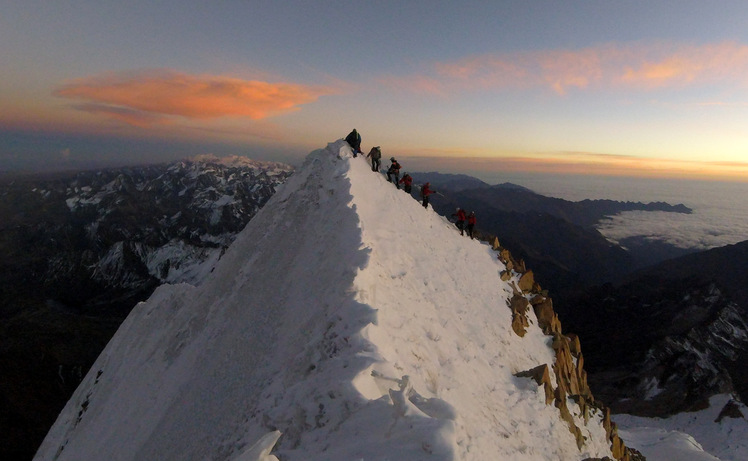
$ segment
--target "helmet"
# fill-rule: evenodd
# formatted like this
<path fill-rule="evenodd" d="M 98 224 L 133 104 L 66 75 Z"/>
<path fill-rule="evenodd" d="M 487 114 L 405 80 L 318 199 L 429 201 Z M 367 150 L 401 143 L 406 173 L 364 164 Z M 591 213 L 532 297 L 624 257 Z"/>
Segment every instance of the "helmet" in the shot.
<path fill-rule="evenodd" d="M 393 162 L 395 162 L 396 161 L 394 157 L 392 157 L 389 159 Z"/>

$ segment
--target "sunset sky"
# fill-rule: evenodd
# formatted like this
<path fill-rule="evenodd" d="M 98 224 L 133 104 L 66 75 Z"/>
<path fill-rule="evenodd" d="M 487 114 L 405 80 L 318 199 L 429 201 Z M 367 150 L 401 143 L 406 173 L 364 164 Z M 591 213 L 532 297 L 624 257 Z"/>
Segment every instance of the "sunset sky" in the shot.
<path fill-rule="evenodd" d="M 388 159 L 391 155 L 419 170 L 579 173 L 748 180 L 748 3 L 741 1 L 442 1 L 100 1 L 0 1 L 0 171 L 45 170 L 166 161 L 206 153 L 297 163 L 310 151 L 346 135 L 354 126 L 362 133 L 364 150 L 379 144 Z"/>

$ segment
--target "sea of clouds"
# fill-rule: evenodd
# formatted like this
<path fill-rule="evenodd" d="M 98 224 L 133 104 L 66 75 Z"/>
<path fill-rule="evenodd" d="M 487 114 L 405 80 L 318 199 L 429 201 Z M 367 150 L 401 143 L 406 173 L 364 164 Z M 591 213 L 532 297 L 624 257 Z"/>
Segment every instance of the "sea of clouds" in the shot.
<path fill-rule="evenodd" d="M 610 240 L 617 242 L 630 237 L 641 237 L 662 242 L 684 249 L 703 250 L 737 243 L 748 239 L 748 182 L 729 182 L 664 179 L 557 175 L 534 175 L 515 178 L 509 181 L 526 186 L 540 194 L 575 201 L 587 199 L 609 199 L 623 201 L 651 202 L 662 201 L 675 205 L 681 203 L 694 210 L 691 214 L 664 212 L 631 211 L 608 217 L 599 223 L 598 230 Z"/>
<path fill-rule="evenodd" d="M 629 237 L 644 237 L 649 240 L 661 241 L 679 248 L 688 249 L 704 250 L 740 242 L 748 239 L 748 213 L 727 213 L 708 208 L 694 211 L 691 215 L 677 213 L 633 211 L 627 212 L 605 219 L 597 226 L 599 231 L 608 239 L 617 242 Z"/>

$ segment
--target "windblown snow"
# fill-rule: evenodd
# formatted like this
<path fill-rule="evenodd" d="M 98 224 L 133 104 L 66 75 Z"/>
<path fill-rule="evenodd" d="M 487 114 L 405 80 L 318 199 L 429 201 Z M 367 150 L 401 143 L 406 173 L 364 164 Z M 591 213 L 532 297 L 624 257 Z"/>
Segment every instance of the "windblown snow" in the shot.
<path fill-rule="evenodd" d="M 461 237 L 453 225 L 372 171 L 363 157 L 355 158 L 342 139 L 310 154 L 303 165 L 250 222 L 202 285 L 165 285 L 133 310 L 70 400 L 37 453 L 37 460 L 231 460 L 238 461 L 299 460 L 579 460 L 612 455 L 598 414 L 578 423 L 587 439 L 581 451 L 557 408 L 546 405 L 543 390 L 533 380 L 512 375 L 554 360 L 551 341 L 534 323 L 521 339 L 511 330 L 511 283 L 501 281 L 499 274 L 505 267 L 487 244 Z M 574 401 L 568 401 L 572 413 L 580 414 Z"/>

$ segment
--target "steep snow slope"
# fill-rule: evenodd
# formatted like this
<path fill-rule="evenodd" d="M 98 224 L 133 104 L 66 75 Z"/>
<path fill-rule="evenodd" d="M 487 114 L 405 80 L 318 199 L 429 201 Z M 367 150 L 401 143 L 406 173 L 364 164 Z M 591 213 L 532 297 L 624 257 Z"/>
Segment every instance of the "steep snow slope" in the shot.
<path fill-rule="evenodd" d="M 581 450 L 556 408 L 545 405 L 545 395 L 535 382 L 512 374 L 554 360 L 549 338 L 534 323 L 522 339 L 513 332 L 507 301 L 513 289 L 498 276 L 505 267 L 487 245 L 459 236 L 454 226 L 372 172 L 362 158 L 352 159 L 347 144 L 341 140 L 309 155 L 305 163 L 254 218 L 221 259 L 212 275 L 198 287 L 184 284 L 160 287 L 148 301 L 137 306 L 101 355 L 48 434 L 35 459 L 43 460 L 116 459 L 127 460 L 156 459 L 270 460 L 276 455 L 284 460 L 425 459 L 573 460 L 611 455 L 598 411 L 582 429 L 587 441 Z M 580 411 L 570 399 L 572 414 Z"/>

